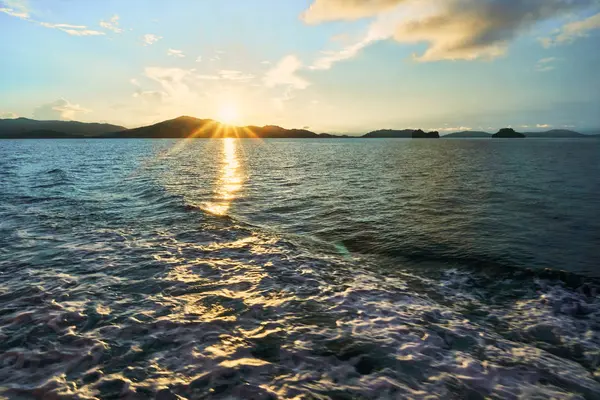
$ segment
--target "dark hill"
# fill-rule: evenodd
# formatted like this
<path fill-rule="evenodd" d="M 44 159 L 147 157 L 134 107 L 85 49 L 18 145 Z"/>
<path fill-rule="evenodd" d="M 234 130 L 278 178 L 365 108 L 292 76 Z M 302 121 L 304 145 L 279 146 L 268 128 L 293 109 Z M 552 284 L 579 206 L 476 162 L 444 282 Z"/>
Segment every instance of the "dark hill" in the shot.
<path fill-rule="evenodd" d="M 95 136 L 110 132 L 124 131 L 125 127 L 108 124 L 94 123 L 86 123 L 75 121 L 41 121 L 24 118 L 17 118 L 15 119 L 0 119 L 0 138 L 30 137 L 31 133 L 37 131 L 38 138 L 56 138 L 49 134 L 43 135 L 40 132 L 44 131 L 59 134 L 71 135 L 73 137 Z"/>
<path fill-rule="evenodd" d="M 413 129 L 398 130 L 388 129 L 383 129 L 381 130 L 373 131 L 366 134 L 361 137 L 366 138 L 412 138 L 413 134 L 416 131 Z"/>
<path fill-rule="evenodd" d="M 571 130 L 562 130 L 556 129 L 552 130 L 540 132 L 525 132 L 525 136 L 529 138 L 581 138 L 587 136 Z"/>
<path fill-rule="evenodd" d="M 502 128 L 502 129 L 491 137 L 495 138 L 525 138 L 525 135 L 521 133 L 515 131 L 514 129 L 510 128 Z"/>
<path fill-rule="evenodd" d="M 438 131 L 428 132 L 424 132 L 424 131 L 420 129 L 413 131 L 412 138 L 415 139 L 439 139 L 440 137 L 439 133 Z"/>
<path fill-rule="evenodd" d="M 83 135 L 71 134 L 49 130 L 33 130 L 35 131 L 24 132 L 26 133 L 5 134 L 0 137 L 6 139 L 72 139 L 87 138 Z"/>
<path fill-rule="evenodd" d="M 456 132 L 443 136 L 443 138 L 491 138 L 492 134 L 486 132 L 480 131 L 463 131 L 459 132 Z"/>
<path fill-rule="evenodd" d="M 262 127 L 255 126 L 239 127 L 222 124 L 216 121 L 209 119 L 199 119 L 187 116 L 183 116 L 174 119 L 165 121 L 149 126 L 132 129 L 105 135 L 105 137 L 120 138 L 217 138 L 229 137 L 250 138 L 318 138 L 318 135 L 307 130 L 299 129 L 287 129 L 277 126 L 270 125 Z"/>

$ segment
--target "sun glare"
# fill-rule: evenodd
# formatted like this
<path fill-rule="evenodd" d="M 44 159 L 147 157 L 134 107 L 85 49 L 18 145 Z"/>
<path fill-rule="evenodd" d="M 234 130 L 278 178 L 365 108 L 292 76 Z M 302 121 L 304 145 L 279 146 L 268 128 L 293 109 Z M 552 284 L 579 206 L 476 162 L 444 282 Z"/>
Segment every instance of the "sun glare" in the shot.
<path fill-rule="evenodd" d="M 238 123 L 239 116 L 238 111 L 236 106 L 232 104 L 224 104 L 219 108 L 218 113 L 218 120 L 224 124 L 233 125 Z"/>

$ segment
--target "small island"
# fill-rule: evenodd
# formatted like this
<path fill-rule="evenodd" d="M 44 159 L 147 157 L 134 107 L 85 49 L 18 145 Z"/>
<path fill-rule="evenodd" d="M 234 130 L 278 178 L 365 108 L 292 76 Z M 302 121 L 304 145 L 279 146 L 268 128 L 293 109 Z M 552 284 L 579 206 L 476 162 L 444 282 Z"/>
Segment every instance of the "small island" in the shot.
<path fill-rule="evenodd" d="M 496 134 L 492 135 L 492 138 L 524 138 L 527 137 L 523 134 L 515 131 L 514 129 L 510 128 L 501 128 Z"/>
<path fill-rule="evenodd" d="M 428 132 L 424 132 L 423 130 L 419 129 L 415 130 L 412 134 L 412 138 L 415 139 L 439 139 L 440 137 L 439 133 L 438 131 Z"/>

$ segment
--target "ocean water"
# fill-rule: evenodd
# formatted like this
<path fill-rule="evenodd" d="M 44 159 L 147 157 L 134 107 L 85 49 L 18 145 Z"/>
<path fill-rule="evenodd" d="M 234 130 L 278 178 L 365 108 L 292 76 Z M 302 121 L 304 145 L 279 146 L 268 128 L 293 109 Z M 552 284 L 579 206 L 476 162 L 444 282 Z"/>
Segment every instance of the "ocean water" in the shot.
<path fill-rule="evenodd" d="M 600 141 L 566 140 L 221 140 L 106 140 L 0 141 L 0 396 L 13 399 L 54 398 L 246 398 L 518 399 L 522 398 L 599 399 L 600 390 Z"/>

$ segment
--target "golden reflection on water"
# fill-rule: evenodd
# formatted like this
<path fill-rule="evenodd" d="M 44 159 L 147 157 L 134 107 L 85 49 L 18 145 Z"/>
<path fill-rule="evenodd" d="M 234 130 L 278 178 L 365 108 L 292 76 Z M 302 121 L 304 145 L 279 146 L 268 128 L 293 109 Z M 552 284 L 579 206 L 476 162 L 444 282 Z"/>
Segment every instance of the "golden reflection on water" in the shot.
<path fill-rule="evenodd" d="M 221 175 L 217 182 L 217 187 L 215 193 L 216 197 L 213 202 L 209 202 L 204 205 L 203 209 L 208 212 L 215 215 L 226 215 L 230 208 L 232 201 L 237 197 L 237 193 L 242 187 L 244 180 L 237 154 L 238 139 L 234 138 L 225 138 L 221 140 L 223 144 L 222 157 L 222 162 Z"/>

